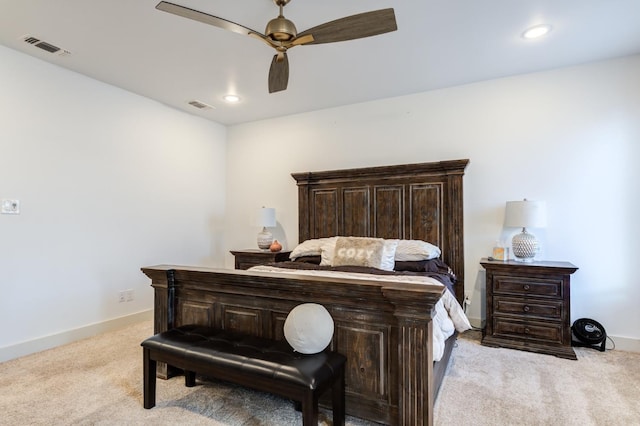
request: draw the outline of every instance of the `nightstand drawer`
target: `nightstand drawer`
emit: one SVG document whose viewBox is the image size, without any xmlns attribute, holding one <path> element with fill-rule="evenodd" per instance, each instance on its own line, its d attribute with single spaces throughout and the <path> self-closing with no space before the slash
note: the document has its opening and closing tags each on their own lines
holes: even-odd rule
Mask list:
<svg viewBox="0 0 640 426">
<path fill-rule="evenodd" d="M 563 318 L 563 300 L 531 300 L 517 299 L 501 296 L 494 296 L 493 301 L 494 314 L 504 314 L 519 315 L 525 317 L 536 317 L 544 319 L 559 320 Z"/>
<path fill-rule="evenodd" d="M 562 291 L 563 287 L 562 279 L 551 279 L 537 278 L 513 276 L 495 275 L 493 279 L 493 294 L 509 294 L 530 295 L 548 297 L 559 298 L 563 297 Z"/>
<path fill-rule="evenodd" d="M 542 323 L 527 321 L 520 321 L 510 318 L 494 317 L 493 320 L 494 337 L 517 338 L 523 340 L 562 344 L 563 343 L 562 334 L 563 325 L 560 323 Z"/>
</svg>

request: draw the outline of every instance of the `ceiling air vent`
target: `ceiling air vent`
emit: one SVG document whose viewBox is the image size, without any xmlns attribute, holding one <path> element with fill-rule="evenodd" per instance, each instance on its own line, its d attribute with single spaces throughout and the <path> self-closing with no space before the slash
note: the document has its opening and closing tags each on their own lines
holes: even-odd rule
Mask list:
<svg viewBox="0 0 640 426">
<path fill-rule="evenodd" d="M 201 109 L 211 109 L 215 107 L 200 101 L 196 100 L 191 100 L 193 101 L 189 101 L 188 104 L 196 108 Z"/>
<path fill-rule="evenodd" d="M 70 52 L 66 50 L 54 45 L 44 41 L 32 36 L 24 36 L 23 38 L 24 42 L 39 48 L 47 52 L 61 56 L 70 54 Z"/>
</svg>

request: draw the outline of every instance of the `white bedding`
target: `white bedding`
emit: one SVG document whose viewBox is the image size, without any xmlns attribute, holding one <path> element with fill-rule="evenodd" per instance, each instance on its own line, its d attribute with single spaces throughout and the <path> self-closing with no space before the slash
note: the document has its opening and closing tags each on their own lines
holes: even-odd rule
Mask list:
<svg viewBox="0 0 640 426">
<path fill-rule="evenodd" d="M 437 303 L 435 307 L 435 314 L 433 320 L 433 353 L 434 361 L 438 361 L 442 358 L 446 339 L 452 335 L 455 330 L 463 332 L 472 328 L 461 306 L 450 291 L 445 291 L 442 297 Z M 384 275 L 376 275 L 346 272 L 331 271 L 309 270 L 288 269 L 265 265 L 252 267 L 250 271 L 284 273 L 323 276 L 329 276 L 345 278 L 360 279 L 383 281 L 398 281 L 442 286 L 444 285 L 432 277 L 402 275 L 404 276 Z"/>
</svg>

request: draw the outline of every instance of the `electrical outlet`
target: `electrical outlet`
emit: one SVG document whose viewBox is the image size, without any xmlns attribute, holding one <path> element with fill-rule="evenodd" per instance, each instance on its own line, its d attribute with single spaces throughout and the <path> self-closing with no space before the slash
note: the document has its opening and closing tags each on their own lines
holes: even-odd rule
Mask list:
<svg viewBox="0 0 640 426">
<path fill-rule="evenodd" d="M 127 303 L 128 302 L 130 302 L 134 300 L 134 291 L 133 289 L 129 289 L 125 291 L 125 295 Z"/>
<path fill-rule="evenodd" d="M 125 291 L 122 291 L 118 292 L 118 302 L 121 303 L 125 302 L 126 300 L 126 296 Z"/>
</svg>

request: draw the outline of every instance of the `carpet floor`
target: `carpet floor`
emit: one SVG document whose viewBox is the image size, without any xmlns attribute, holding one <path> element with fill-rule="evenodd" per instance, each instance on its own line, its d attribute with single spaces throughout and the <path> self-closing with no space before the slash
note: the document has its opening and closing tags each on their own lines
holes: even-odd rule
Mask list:
<svg viewBox="0 0 640 426">
<path fill-rule="evenodd" d="M 209 425 L 284 426 L 301 424 L 301 416 L 289 401 L 270 395 L 219 382 L 198 380 L 201 385 L 194 388 L 185 388 L 183 376 L 157 382 L 157 406 L 149 411 L 142 408 L 142 351 L 139 343 L 153 333 L 150 320 L 126 328 L 0 364 L 0 425 Z M 578 362 L 514 350 L 487 348 L 479 344 L 479 332 L 467 332 L 459 339 L 435 407 L 435 426 L 494 425 L 640 425 L 640 354 L 620 351 L 599 352 L 589 348 L 577 348 Z M 366 426 L 374 424 L 354 417 L 347 417 L 348 426 Z M 331 412 L 321 411 L 321 425 L 331 425 Z"/>
</svg>

